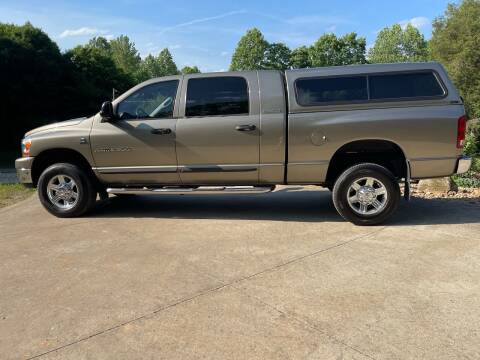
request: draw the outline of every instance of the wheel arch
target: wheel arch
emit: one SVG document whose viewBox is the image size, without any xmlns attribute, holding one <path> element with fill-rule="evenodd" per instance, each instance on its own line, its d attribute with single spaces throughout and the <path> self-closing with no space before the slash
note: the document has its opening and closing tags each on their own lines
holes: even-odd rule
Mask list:
<svg viewBox="0 0 480 360">
<path fill-rule="evenodd" d="M 42 151 L 37 156 L 36 155 L 32 164 L 31 175 L 32 173 L 32 181 L 35 187 L 38 183 L 38 180 L 43 171 L 50 166 L 56 163 L 67 163 L 76 165 L 85 170 L 88 175 L 96 178 L 91 165 L 85 157 L 78 151 L 66 148 L 55 148 Z"/>
<path fill-rule="evenodd" d="M 348 168 L 356 164 L 365 162 L 374 163 L 385 167 L 393 173 L 396 178 L 405 178 L 407 175 L 407 158 L 404 151 L 400 145 L 393 141 L 387 139 L 369 138 L 367 139 L 360 139 L 348 142 L 339 147 L 330 160 L 327 172 L 326 183 L 332 185 L 341 173 Z"/>
</svg>

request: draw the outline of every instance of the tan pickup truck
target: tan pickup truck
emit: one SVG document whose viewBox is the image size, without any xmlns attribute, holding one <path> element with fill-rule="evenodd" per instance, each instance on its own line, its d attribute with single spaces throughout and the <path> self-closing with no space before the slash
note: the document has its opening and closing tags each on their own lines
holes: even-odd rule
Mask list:
<svg viewBox="0 0 480 360">
<path fill-rule="evenodd" d="M 408 198 L 410 179 L 441 177 L 469 170 L 471 160 L 462 156 L 466 118 L 462 99 L 439 63 L 402 63 L 332 67 L 281 71 L 253 71 L 182 75 L 152 79 L 136 86 L 112 102 L 106 101 L 96 116 L 52 124 L 28 132 L 22 142 L 23 157 L 15 161 L 20 182 L 36 185 L 41 202 L 50 213 L 62 217 L 80 216 L 94 207 L 97 196 L 144 194 L 168 195 L 175 194 L 246 194 L 270 192 L 278 185 L 304 184 L 324 186 L 333 191 L 333 203 L 341 216 L 357 225 L 380 224 L 395 211 L 401 196 L 398 182 L 404 182 Z"/>
</svg>

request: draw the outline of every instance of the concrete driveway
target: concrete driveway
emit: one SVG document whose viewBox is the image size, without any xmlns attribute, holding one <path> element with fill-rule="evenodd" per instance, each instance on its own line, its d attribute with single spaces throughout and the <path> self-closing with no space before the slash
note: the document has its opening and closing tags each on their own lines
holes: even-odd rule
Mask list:
<svg viewBox="0 0 480 360">
<path fill-rule="evenodd" d="M 112 198 L 89 217 L 74 219 L 57 219 L 43 210 L 35 197 L 0 211 L 0 358 L 83 359 L 367 359 L 480 359 L 480 203 L 450 200 L 417 200 L 402 205 L 394 220 L 381 227 L 358 227 L 344 221 L 336 214 L 327 191 L 307 191 L 291 188 L 266 195 L 239 196 Z"/>
</svg>

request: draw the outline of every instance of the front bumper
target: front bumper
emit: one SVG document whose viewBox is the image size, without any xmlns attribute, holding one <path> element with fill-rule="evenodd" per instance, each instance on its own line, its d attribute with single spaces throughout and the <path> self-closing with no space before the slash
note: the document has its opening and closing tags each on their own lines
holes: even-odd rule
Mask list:
<svg viewBox="0 0 480 360">
<path fill-rule="evenodd" d="M 456 174 L 462 174 L 468 172 L 471 166 L 472 160 L 472 158 L 470 157 L 463 156 L 458 159 L 456 169 Z"/>
<path fill-rule="evenodd" d="M 23 157 L 25 158 L 20 158 L 15 161 L 15 165 L 18 181 L 21 183 L 28 184 L 32 183 L 31 169 L 34 158 L 32 157 Z"/>
</svg>

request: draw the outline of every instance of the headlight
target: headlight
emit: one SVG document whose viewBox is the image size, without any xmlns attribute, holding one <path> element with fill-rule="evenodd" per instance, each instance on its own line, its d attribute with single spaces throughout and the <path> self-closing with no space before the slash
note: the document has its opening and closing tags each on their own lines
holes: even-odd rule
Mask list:
<svg viewBox="0 0 480 360">
<path fill-rule="evenodd" d="M 31 139 L 25 138 L 23 138 L 21 143 L 22 153 L 22 157 L 28 157 L 30 156 L 30 152 L 31 144 L 32 143 Z"/>
</svg>

